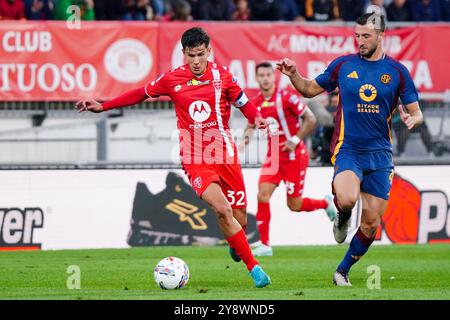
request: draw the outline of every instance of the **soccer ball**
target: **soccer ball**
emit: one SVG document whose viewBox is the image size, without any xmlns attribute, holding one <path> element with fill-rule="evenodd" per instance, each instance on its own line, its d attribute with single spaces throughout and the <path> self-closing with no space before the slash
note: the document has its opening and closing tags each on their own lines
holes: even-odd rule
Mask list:
<svg viewBox="0 0 450 320">
<path fill-rule="evenodd" d="M 188 283 L 189 277 L 189 270 L 187 264 L 182 260 L 176 257 L 166 257 L 159 262 L 154 269 L 154 278 L 156 283 L 163 289 L 180 289 L 184 287 Z"/>
</svg>

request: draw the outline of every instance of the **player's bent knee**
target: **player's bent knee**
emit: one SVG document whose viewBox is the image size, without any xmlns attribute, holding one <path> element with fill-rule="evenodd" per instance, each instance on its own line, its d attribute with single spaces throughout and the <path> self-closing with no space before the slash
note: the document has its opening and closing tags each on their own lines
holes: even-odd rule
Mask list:
<svg viewBox="0 0 450 320">
<path fill-rule="evenodd" d="M 302 205 L 301 201 L 296 201 L 291 198 L 288 198 L 287 204 L 288 208 L 292 211 L 297 212 L 301 211 L 301 205 Z"/>
<path fill-rule="evenodd" d="M 337 201 L 340 208 L 341 209 L 345 211 L 351 211 L 354 207 L 355 206 L 358 199 L 358 198 L 357 194 L 347 193 L 339 193 L 339 191 L 336 195 L 337 197 Z"/>
<path fill-rule="evenodd" d="M 233 215 L 242 227 L 243 226 L 247 225 L 247 213 L 245 208 L 240 208 L 242 209 L 233 209 Z"/>
<path fill-rule="evenodd" d="M 215 207 L 215 210 L 217 214 L 220 219 L 229 220 L 231 220 L 233 217 L 233 211 L 230 205 L 228 203 L 226 204 L 220 205 Z"/>
<path fill-rule="evenodd" d="M 261 202 L 266 203 L 270 201 L 270 194 L 265 192 L 259 192 L 257 198 L 258 198 L 258 202 Z"/>
<path fill-rule="evenodd" d="M 380 224 L 380 219 L 368 219 L 370 220 L 364 219 L 366 220 L 361 221 L 361 225 L 365 226 L 367 228 L 377 228 Z"/>
<path fill-rule="evenodd" d="M 380 219 L 378 218 L 373 218 L 375 219 L 370 219 L 362 221 L 361 222 L 361 229 L 363 232 L 365 234 L 371 237 L 375 235 L 379 226 L 381 223 Z"/>
</svg>

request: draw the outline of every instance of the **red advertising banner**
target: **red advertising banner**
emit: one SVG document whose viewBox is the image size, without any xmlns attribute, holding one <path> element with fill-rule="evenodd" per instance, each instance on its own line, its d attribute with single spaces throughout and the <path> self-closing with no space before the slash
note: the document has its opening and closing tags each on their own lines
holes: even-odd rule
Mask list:
<svg viewBox="0 0 450 320">
<path fill-rule="evenodd" d="M 158 26 L 155 22 L 142 24 L 109 22 L 82 22 L 81 29 L 69 29 L 65 22 L 0 22 L 0 100 L 42 101 L 53 100 L 77 100 L 83 97 L 95 97 L 102 100 L 111 98 L 156 76 L 158 59 L 157 53 L 157 34 Z"/>
<path fill-rule="evenodd" d="M 325 69 L 329 62 L 339 56 L 357 52 L 353 27 L 343 27 L 312 25 L 298 25 L 281 23 L 263 24 L 239 23 L 235 24 L 223 23 L 199 23 L 210 35 L 212 39 L 213 57 L 217 63 L 227 65 L 239 80 L 240 84 L 249 89 L 257 89 L 257 84 L 254 75 L 255 65 L 263 61 L 276 61 L 287 56 L 297 62 L 299 72 L 310 78 L 314 78 Z M 387 54 L 401 61 L 409 70 L 418 89 L 421 93 L 438 93 L 450 88 L 450 83 L 447 78 L 444 70 L 450 70 L 450 57 L 447 53 L 450 49 L 450 42 L 438 39 L 450 38 L 450 24 L 442 25 L 421 25 L 390 30 L 386 32 L 384 47 Z M 160 41 L 165 45 L 160 47 L 160 67 L 164 70 L 182 63 L 181 47 L 179 39 L 183 31 L 191 25 L 180 23 L 165 25 L 160 32 Z M 280 86 L 284 87 L 290 81 L 285 77 L 279 77 Z"/>
<path fill-rule="evenodd" d="M 254 73 L 256 64 L 263 61 L 276 61 L 286 56 L 297 62 L 299 71 L 310 79 L 322 72 L 330 61 L 341 55 L 357 52 L 353 27 L 344 27 L 279 23 L 220 23 L 86 22 L 82 21 L 81 29 L 68 29 L 65 22 L 0 22 L 0 99 L 13 101 L 74 100 L 87 96 L 102 100 L 106 100 L 155 78 L 159 74 L 184 63 L 180 40 L 182 33 L 193 25 L 202 27 L 211 35 L 214 61 L 229 66 L 241 85 L 251 91 L 257 88 Z M 388 30 L 385 37 L 384 47 L 387 54 L 401 61 L 410 71 L 417 88 L 422 93 L 440 93 L 450 88 L 450 84 L 446 76 L 446 70 L 450 70 L 450 42 L 441 40 L 450 38 L 450 25 L 446 24 L 424 25 Z M 285 77 L 279 77 L 279 83 L 282 88 L 290 81 Z"/>
</svg>

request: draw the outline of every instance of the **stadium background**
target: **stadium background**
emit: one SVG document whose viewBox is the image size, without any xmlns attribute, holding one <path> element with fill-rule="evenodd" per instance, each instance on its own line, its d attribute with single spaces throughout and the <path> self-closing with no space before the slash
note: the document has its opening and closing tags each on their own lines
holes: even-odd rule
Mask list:
<svg viewBox="0 0 450 320">
<path fill-rule="evenodd" d="M 183 63 L 179 38 L 185 29 L 194 25 L 204 27 L 212 37 L 213 55 L 216 62 L 229 66 L 249 95 L 255 94 L 257 87 L 253 74 L 255 65 L 262 61 L 275 61 L 283 57 L 293 57 L 303 74 L 313 78 L 335 57 L 355 51 L 352 22 L 340 21 L 251 22 L 167 21 L 161 20 L 144 22 L 102 21 L 30 21 L 0 21 L 0 114 L 0 250 L 125 248 L 133 246 L 188 245 L 223 245 L 212 212 L 193 193 L 179 168 L 176 126 L 172 102 L 166 100 L 150 101 L 131 107 L 102 114 L 77 114 L 73 105 L 78 98 L 89 97 L 105 100 L 143 84 L 169 69 Z M 396 174 L 391 202 L 377 237 L 377 244 L 426 244 L 450 242 L 450 182 L 450 87 L 447 74 L 450 69 L 450 23 L 442 22 L 389 22 L 385 45 L 388 54 L 402 61 L 410 71 L 420 94 L 420 101 L 431 140 L 422 132 L 410 133 L 403 155 L 396 154 L 399 136 L 393 132 Z M 271 238 L 274 245 L 334 245 L 331 225 L 323 213 L 293 215 L 285 205 L 284 186 L 274 193 L 272 204 Z M 331 117 L 327 110 L 327 95 L 306 101 L 320 121 L 315 135 L 307 139 L 312 158 L 306 180 L 305 196 L 318 197 L 330 192 L 332 169 L 320 159 L 320 128 L 330 126 Z M 266 137 L 258 132 L 247 151 L 240 155 L 248 194 L 248 214 L 255 215 L 258 169 L 266 152 Z M 233 110 L 230 124 L 238 143 L 246 123 L 239 111 Z M 258 241 L 255 220 L 251 217 L 248 235 L 251 240 Z M 351 229 L 357 227 L 358 214 L 353 214 Z M 276 80 L 282 86 L 288 85 L 288 79 L 281 77 Z"/>
</svg>

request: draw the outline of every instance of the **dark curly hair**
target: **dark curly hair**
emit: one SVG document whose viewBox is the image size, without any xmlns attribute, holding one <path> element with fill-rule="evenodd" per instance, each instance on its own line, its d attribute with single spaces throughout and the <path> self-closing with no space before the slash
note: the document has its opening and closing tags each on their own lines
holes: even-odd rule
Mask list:
<svg viewBox="0 0 450 320">
<path fill-rule="evenodd" d="M 202 28 L 198 27 L 194 27 L 189 29 L 184 32 L 181 38 L 181 41 L 183 49 L 188 48 L 193 48 L 205 44 L 205 47 L 208 47 L 210 42 L 210 38 L 208 35 Z"/>
</svg>

